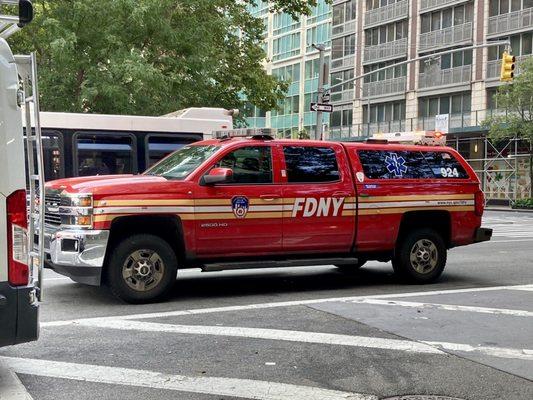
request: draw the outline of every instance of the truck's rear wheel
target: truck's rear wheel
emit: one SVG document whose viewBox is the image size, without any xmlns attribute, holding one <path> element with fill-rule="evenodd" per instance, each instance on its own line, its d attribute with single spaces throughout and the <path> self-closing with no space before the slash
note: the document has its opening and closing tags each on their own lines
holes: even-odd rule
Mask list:
<svg viewBox="0 0 533 400">
<path fill-rule="evenodd" d="M 141 234 L 128 237 L 121 242 L 114 248 L 107 267 L 107 281 L 112 291 L 116 296 L 129 303 L 145 303 L 155 301 L 162 298 L 174 285 L 177 273 L 177 259 L 175 253 L 167 242 L 157 236 Z"/>
<path fill-rule="evenodd" d="M 447 256 L 445 243 L 441 236 L 433 230 L 429 229 L 418 229 L 408 234 L 398 247 L 397 252 L 392 262 L 395 273 L 407 280 L 413 283 L 429 283 L 438 279 L 444 270 Z"/>
</svg>

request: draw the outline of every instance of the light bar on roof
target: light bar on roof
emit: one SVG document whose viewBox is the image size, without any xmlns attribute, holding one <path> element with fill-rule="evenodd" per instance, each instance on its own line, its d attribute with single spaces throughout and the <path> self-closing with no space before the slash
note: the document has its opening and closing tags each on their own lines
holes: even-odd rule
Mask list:
<svg viewBox="0 0 533 400">
<path fill-rule="evenodd" d="M 241 128 L 239 129 L 224 130 L 214 131 L 213 134 L 213 138 L 218 139 L 226 138 L 247 137 L 266 136 L 275 137 L 276 133 L 276 129 L 270 128 Z"/>
<path fill-rule="evenodd" d="M 376 140 L 387 140 L 385 141 L 405 144 L 423 145 L 438 146 L 446 146 L 446 136 L 444 133 L 437 131 L 412 131 L 410 132 L 403 132 L 381 133 L 374 134 L 371 139 Z"/>
</svg>

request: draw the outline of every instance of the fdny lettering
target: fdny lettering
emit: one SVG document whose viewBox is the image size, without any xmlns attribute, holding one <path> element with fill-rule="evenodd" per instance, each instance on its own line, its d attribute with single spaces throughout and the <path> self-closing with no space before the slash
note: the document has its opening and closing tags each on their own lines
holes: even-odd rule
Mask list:
<svg viewBox="0 0 533 400">
<path fill-rule="evenodd" d="M 313 198 L 296 198 L 293 206 L 292 217 L 296 217 L 299 212 L 302 211 L 302 217 L 310 217 L 314 216 L 318 217 L 325 216 L 338 216 L 345 199 L 343 198 L 333 198 L 329 197 L 327 198 L 321 198 L 317 199 Z"/>
</svg>

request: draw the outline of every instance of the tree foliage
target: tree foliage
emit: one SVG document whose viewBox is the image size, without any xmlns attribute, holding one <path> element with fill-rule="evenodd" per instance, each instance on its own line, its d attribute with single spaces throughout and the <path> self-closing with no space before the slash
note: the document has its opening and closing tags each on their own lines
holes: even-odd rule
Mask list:
<svg viewBox="0 0 533 400">
<path fill-rule="evenodd" d="M 246 10 L 247 5 L 254 4 L 254 0 L 237 1 L 225 0 L 34 0 L 36 19 L 14 38 L 14 49 L 20 52 L 36 51 L 38 58 L 42 110 L 52 111 L 91 112 L 127 114 L 159 115 L 190 106 L 212 106 L 228 108 L 242 108 L 244 98 L 262 109 L 272 109 L 285 93 L 288 85 L 265 73 L 262 64 L 266 56 L 261 46 L 264 35 L 264 27 L 261 19 L 252 17 Z M 316 1 L 299 1 L 278 0 L 272 3 L 273 8 L 296 16 L 300 13 L 307 13 Z"/>
<path fill-rule="evenodd" d="M 502 114 L 491 117 L 484 121 L 483 125 L 489 129 L 489 136 L 495 140 L 518 137 L 529 141 L 533 141 L 533 58 L 528 58 L 520 63 L 520 72 L 514 80 L 512 84 L 500 86 L 494 100 Z"/>
</svg>

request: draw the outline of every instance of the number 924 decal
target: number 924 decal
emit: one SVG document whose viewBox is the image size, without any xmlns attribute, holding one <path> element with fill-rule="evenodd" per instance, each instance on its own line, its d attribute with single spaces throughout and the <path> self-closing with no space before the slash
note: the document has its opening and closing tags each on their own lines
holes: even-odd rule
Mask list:
<svg viewBox="0 0 533 400">
<path fill-rule="evenodd" d="M 449 167 L 445 168 L 446 167 L 442 167 L 440 170 L 441 175 L 442 177 L 457 178 L 459 177 L 459 173 L 457 169 L 458 168 L 453 168 L 453 169 Z"/>
</svg>

